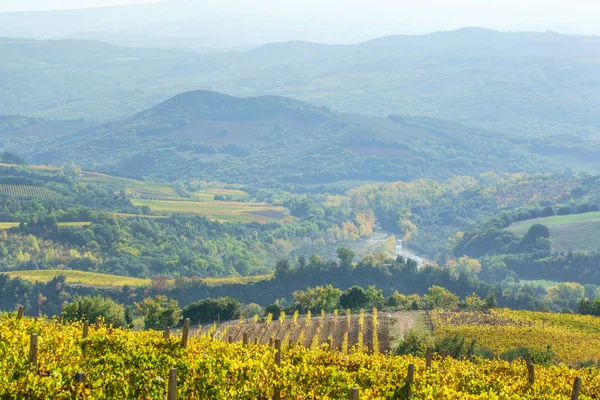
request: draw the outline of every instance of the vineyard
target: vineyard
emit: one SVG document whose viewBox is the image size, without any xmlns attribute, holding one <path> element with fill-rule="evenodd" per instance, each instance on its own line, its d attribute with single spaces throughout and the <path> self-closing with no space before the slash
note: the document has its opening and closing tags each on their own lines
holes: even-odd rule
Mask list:
<svg viewBox="0 0 600 400">
<path fill-rule="evenodd" d="M 88 323 L 63 324 L 57 320 L 18 318 L 13 315 L 0 317 L 0 398 L 5 399 L 239 399 L 459 399 L 565 399 L 592 399 L 600 397 L 600 371 L 594 368 L 571 369 L 563 365 L 544 367 L 535 364 L 535 381 L 529 378 L 527 364 L 521 361 L 511 363 L 499 360 L 463 361 L 435 356 L 430 360 L 408 356 L 390 356 L 379 353 L 369 353 L 358 345 L 337 352 L 320 343 L 308 347 L 278 339 L 272 345 L 256 344 L 243 335 L 237 340 L 227 332 L 215 332 L 213 327 L 201 335 L 189 333 L 185 325 L 182 334 L 152 331 L 129 331 Z"/>
<path fill-rule="evenodd" d="M 27 281 L 45 283 L 50 281 L 57 276 L 61 275 L 66 277 L 66 281 L 71 285 L 77 286 L 96 287 L 107 287 L 116 288 L 126 286 L 134 287 L 141 286 L 151 286 L 151 279 L 145 279 L 98 273 L 85 271 L 69 270 L 19 270 L 17 271 L 5 272 L 9 277 L 14 278 L 18 277 Z"/>
<path fill-rule="evenodd" d="M 324 344 L 333 349 L 346 353 L 351 349 L 355 348 L 368 353 L 379 352 L 386 353 L 392 351 L 392 345 L 395 341 L 394 334 L 400 335 L 413 326 L 414 320 L 421 314 L 412 312 L 402 312 L 388 313 L 379 315 L 376 309 L 368 314 L 361 311 L 357 314 L 351 314 L 348 310 L 339 314 L 337 310 L 331 315 L 327 315 L 323 312 L 317 315 L 313 315 L 309 312 L 301 317 L 297 311 L 291 317 L 282 312 L 279 316 L 267 316 L 264 321 L 260 321 L 256 315 L 253 319 L 242 319 L 238 321 L 215 326 L 209 325 L 195 330 L 197 334 L 213 334 L 236 341 L 242 340 L 245 336 L 250 342 L 261 344 L 268 344 L 279 338 L 284 346 L 294 343 L 310 348 L 315 349 Z"/>
<path fill-rule="evenodd" d="M 458 333 L 470 339 L 475 339 L 478 346 L 491 350 L 498 355 L 506 351 L 520 347 L 540 350 L 544 350 L 551 346 L 559 361 L 572 365 L 578 362 L 590 361 L 596 364 L 600 359 L 600 318 L 590 316 L 499 309 L 488 312 L 441 312 L 435 311 L 430 314 L 436 336 Z"/>
<path fill-rule="evenodd" d="M 43 199 L 48 200 L 57 200 L 61 198 L 59 194 L 40 186 L 21 185 L 5 184 L 0 184 L 0 195 L 5 195 L 17 197 L 34 197 Z"/>
</svg>

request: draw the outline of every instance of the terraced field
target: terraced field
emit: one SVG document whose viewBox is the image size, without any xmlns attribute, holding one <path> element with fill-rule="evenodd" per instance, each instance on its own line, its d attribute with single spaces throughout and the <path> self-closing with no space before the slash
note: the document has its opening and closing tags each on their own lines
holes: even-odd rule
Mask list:
<svg viewBox="0 0 600 400">
<path fill-rule="evenodd" d="M 534 224 L 542 224 L 547 226 L 550 231 L 550 239 L 552 243 L 552 250 L 560 252 L 577 251 L 600 251 L 600 243 L 597 238 L 600 237 L 600 212 L 590 212 L 590 213 L 566 215 L 562 216 L 557 215 L 550 217 L 533 219 L 514 223 L 507 228 L 515 233 L 524 234 Z"/>
</svg>

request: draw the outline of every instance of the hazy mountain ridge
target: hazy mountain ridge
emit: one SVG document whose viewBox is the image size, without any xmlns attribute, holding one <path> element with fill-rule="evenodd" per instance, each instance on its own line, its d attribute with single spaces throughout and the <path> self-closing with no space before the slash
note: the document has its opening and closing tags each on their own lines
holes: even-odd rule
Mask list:
<svg viewBox="0 0 600 400">
<path fill-rule="evenodd" d="M 600 66 L 600 38 L 562 35 L 555 33 L 504 33 L 482 29 L 471 28 L 419 36 L 391 36 L 354 45 L 327 45 L 304 42 L 290 42 L 265 45 L 247 52 L 204 55 L 173 50 L 122 48 L 97 42 L 73 41 L 0 41 L 0 50 L 6 55 L 0 62 L 0 73 L 7 77 L 0 85 L 6 99 L 0 110 L 4 114 L 25 114 L 58 119 L 85 118 L 99 120 L 122 118 L 140 111 L 181 92 L 203 88 L 238 96 L 279 95 L 330 107 L 340 111 L 385 116 L 390 114 L 419 115 L 454 121 L 498 132 L 531 136 L 554 134 L 600 135 L 600 123 L 596 117 L 600 102 L 600 79 L 596 72 Z"/>
<path fill-rule="evenodd" d="M 356 114 L 343 114 L 295 100 L 276 96 L 264 96 L 253 98 L 240 98 L 208 91 L 193 91 L 178 95 L 132 117 L 79 132 L 35 141 L 10 141 L 8 149 L 24 155 L 33 162 L 47 162 L 64 165 L 74 162 L 88 169 L 171 180 L 200 179 L 240 183 L 257 183 L 270 186 L 293 184 L 326 184 L 344 180 L 407 180 L 425 177 L 437 179 L 475 171 L 479 173 L 497 169 L 510 172 L 525 171 L 531 172 L 556 171 L 559 167 L 527 152 L 508 137 L 496 137 L 487 131 L 429 118 L 395 116 L 386 118 Z"/>
</svg>

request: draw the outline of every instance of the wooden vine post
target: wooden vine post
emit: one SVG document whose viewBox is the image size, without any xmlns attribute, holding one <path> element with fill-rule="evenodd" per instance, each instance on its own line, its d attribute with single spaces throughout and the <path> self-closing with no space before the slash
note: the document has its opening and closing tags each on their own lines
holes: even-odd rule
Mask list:
<svg viewBox="0 0 600 400">
<path fill-rule="evenodd" d="M 532 361 L 531 353 L 527 353 L 526 356 L 526 365 L 527 365 L 529 384 L 533 385 L 535 381 L 535 367 Z"/>
<path fill-rule="evenodd" d="M 414 364 L 409 364 L 408 368 L 408 372 L 406 381 L 407 391 L 407 398 L 410 399 L 412 398 L 412 386 L 414 382 L 414 378 L 415 368 Z"/>
<path fill-rule="evenodd" d="M 38 335 L 36 334 L 31 334 L 30 337 L 30 352 L 29 356 L 30 364 L 34 367 L 38 366 L 37 365 L 38 342 Z"/>
<path fill-rule="evenodd" d="M 97 317 L 95 321 L 95 329 L 96 331 L 100 329 L 100 317 Z"/>
<path fill-rule="evenodd" d="M 431 368 L 432 360 L 432 351 L 431 347 L 427 347 L 426 352 L 426 368 Z"/>
<path fill-rule="evenodd" d="M 230 335 L 228 337 L 228 342 L 229 344 L 233 343 L 233 337 L 234 336 Z"/>
<path fill-rule="evenodd" d="M 248 334 L 247 332 L 243 332 L 242 342 L 245 347 L 248 343 Z"/>
<path fill-rule="evenodd" d="M 176 400 L 177 396 L 177 369 L 173 367 L 170 371 L 168 382 L 168 391 L 167 400 Z"/>
<path fill-rule="evenodd" d="M 350 390 L 349 396 L 349 400 L 359 400 L 359 390 L 358 388 L 354 388 Z"/>
<path fill-rule="evenodd" d="M 190 320 L 189 318 L 186 318 L 184 321 L 183 329 L 182 334 L 182 346 L 183 348 L 187 348 L 189 334 Z"/>
<path fill-rule="evenodd" d="M 279 339 L 275 339 L 275 363 L 278 368 L 281 366 L 281 340 Z M 273 399 L 276 400 L 281 400 L 281 388 L 276 386 Z"/>
<path fill-rule="evenodd" d="M 163 335 L 163 339 L 169 339 L 170 337 L 170 328 L 168 327 L 164 330 Z"/>
<path fill-rule="evenodd" d="M 574 381 L 573 389 L 572 391 L 571 400 L 577 400 L 579 399 L 579 395 L 581 388 L 581 379 L 580 377 L 576 377 Z"/>
<path fill-rule="evenodd" d="M 83 339 L 87 338 L 89 333 L 89 321 L 87 320 L 84 321 L 82 336 Z"/>
<path fill-rule="evenodd" d="M 18 307 L 17 316 L 17 320 L 21 320 L 23 316 L 24 312 L 24 306 L 20 305 Z"/>
</svg>

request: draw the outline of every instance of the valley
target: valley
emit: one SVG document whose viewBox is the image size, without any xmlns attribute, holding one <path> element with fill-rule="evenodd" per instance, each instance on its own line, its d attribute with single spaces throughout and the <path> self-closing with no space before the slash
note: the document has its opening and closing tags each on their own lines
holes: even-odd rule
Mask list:
<svg viewBox="0 0 600 400">
<path fill-rule="evenodd" d="M 0 399 L 293 399 L 597 399 L 600 395 L 600 123 L 600 39 L 596 36 L 465 28 L 418 34 L 394 34 L 354 43 L 347 37 L 338 45 L 298 40 L 269 43 L 256 37 L 299 35 L 323 22 L 325 2 L 301 5 L 312 27 L 294 26 L 292 16 L 277 21 L 279 33 L 274 35 L 271 15 L 293 5 L 274 4 L 261 24 L 249 24 L 268 2 L 252 3 L 252 13 L 215 17 L 209 37 L 184 36 L 186 31 L 197 31 L 198 16 L 177 14 L 177 10 L 194 8 L 191 1 L 166 0 L 156 3 L 77 10 L 0 13 L 0 32 L 23 32 L 24 21 L 31 21 L 25 38 L 0 37 Z M 333 15 L 359 36 L 368 28 L 344 18 L 356 4 L 340 4 Z M 233 44 L 227 26 L 238 23 L 235 36 L 248 31 L 248 42 Z M 416 3 L 393 20 L 397 29 L 404 27 Z M 226 7 L 237 10 L 248 5 L 237 0 Z M 439 17 L 451 26 L 453 11 Z M 455 5 L 456 14 L 477 14 Z M 439 7 L 428 7 L 427 14 L 435 15 Z M 33 39 L 52 30 L 55 36 Z M 145 14 L 150 20 L 131 25 Z M 373 3 L 364 9 L 381 13 Z"/>
</svg>

